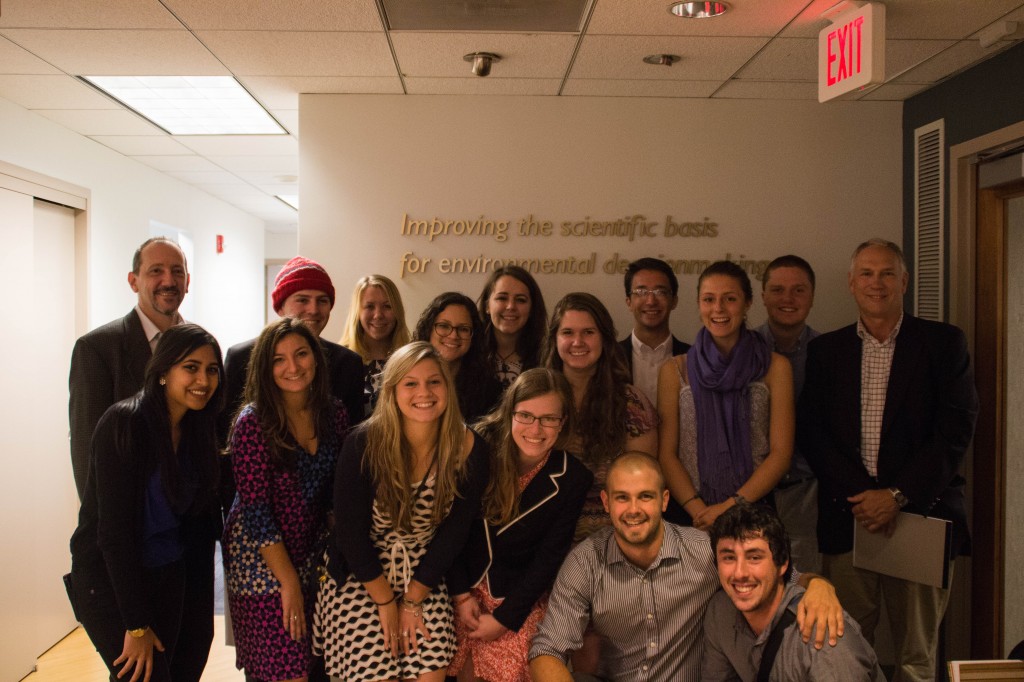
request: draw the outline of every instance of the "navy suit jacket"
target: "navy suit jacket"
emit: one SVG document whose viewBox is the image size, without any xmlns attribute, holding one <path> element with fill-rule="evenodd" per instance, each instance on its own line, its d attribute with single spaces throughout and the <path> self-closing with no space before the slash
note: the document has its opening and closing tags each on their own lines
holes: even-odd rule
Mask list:
<svg viewBox="0 0 1024 682">
<path fill-rule="evenodd" d="M 632 333 L 618 343 L 624 354 L 626 362 L 632 378 L 633 364 L 633 358 Z M 672 339 L 672 357 L 687 353 L 691 346 L 688 344 L 679 340 L 673 334 Z"/>
<path fill-rule="evenodd" d="M 819 480 L 819 544 L 824 554 L 851 552 L 853 540 L 853 518 L 846 498 L 869 489 L 896 487 L 910 500 L 904 511 L 953 520 L 953 553 L 967 553 L 969 542 L 964 496 L 964 480 L 958 472 L 972 436 L 979 406 L 964 332 L 952 325 L 920 319 L 905 314 L 898 336 L 887 388 L 879 446 L 877 480 L 868 475 L 860 455 L 861 420 L 860 409 L 862 341 L 853 325 L 820 336 L 809 343 L 805 383 L 797 413 L 799 446 Z"/>
<path fill-rule="evenodd" d="M 133 308 L 125 317 L 112 321 L 85 334 L 76 341 L 72 354 L 69 378 L 69 414 L 71 455 L 74 477 L 80 500 L 83 499 L 88 472 L 92 437 L 100 418 L 111 405 L 137 393 L 143 386 L 145 367 L 152 355 L 150 347 L 137 312 Z"/>
<path fill-rule="evenodd" d="M 479 518 L 475 521 L 465 546 L 448 574 L 448 586 L 452 595 L 466 592 L 486 577 L 491 597 L 505 599 L 495 610 L 493 616 L 510 630 L 518 630 L 539 598 L 551 589 L 560 567 L 571 546 L 577 520 L 594 476 L 577 458 L 566 452 L 556 450 L 522 493 L 518 515 L 504 526 L 496 527 Z"/>
</svg>

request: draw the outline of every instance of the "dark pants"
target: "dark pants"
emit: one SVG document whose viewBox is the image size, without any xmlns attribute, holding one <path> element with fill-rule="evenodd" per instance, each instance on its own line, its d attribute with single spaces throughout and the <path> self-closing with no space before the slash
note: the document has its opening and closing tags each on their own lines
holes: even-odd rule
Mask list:
<svg viewBox="0 0 1024 682">
<path fill-rule="evenodd" d="M 73 570 L 71 578 L 75 612 L 101 657 L 111 673 L 114 680 L 121 667 L 114 669 L 113 662 L 123 653 L 126 630 L 109 578 L 104 570 L 91 573 Z M 149 601 L 149 611 L 153 616 L 153 622 L 148 624 L 164 646 L 165 652 L 154 651 L 154 661 L 151 682 L 177 682 L 171 671 L 171 663 L 174 657 L 180 628 L 185 581 L 184 563 L 180 561 L 157 569 L 143 569 L 144 593 Z"/>
<path fill-rule="evenodd" d="M 214 565 L 215 541 L 210 539 L 193 541 L 186 545 L 184 560 L 184 596 L 181 613 L 181 626 L 174 658 L 171 663 L 171 672 L 174 682 L 199 682 L 207 662 L 214 633 Z"/>
</svg>

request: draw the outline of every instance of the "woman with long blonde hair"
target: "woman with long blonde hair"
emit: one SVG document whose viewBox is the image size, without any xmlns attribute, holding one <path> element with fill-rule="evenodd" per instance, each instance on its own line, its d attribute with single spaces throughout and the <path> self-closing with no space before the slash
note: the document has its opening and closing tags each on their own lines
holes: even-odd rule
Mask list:
<svg viewBox="0 0 1024 682">
<path fill-rule="evenodd" d="M 344 445 L 335 480 L 335 514 L 337 522 L 328 551 L 327 573 L 319 593 L 314 627 L 316 649 L 324 651 L 327 672 L 334 678 L 349 680 L 442 680 L 455 648 L 452 611 L 443 577 L 464 545 L 488 480 L 489 464 L 486 443 L 464 425 L 448 366 L 427 342 L 413 342 L 395 351 L 384 367 L 379 402 L 370 418 L 352 433 Z"/>
<path fill-rule="evenodd" d="M 393 351 L 409 342 L 410 333 L 406 323 L 404 307 L 398 289 L 392 280 L 383 275 L 374 274 L 359 278 L 354 289 L 340 344 L 359 354 L 364 363 L 364 383 L 365 415 L 369 415 L 375 405 L 379 391 L 379 377 L 386 361 Z"/>
</svg>

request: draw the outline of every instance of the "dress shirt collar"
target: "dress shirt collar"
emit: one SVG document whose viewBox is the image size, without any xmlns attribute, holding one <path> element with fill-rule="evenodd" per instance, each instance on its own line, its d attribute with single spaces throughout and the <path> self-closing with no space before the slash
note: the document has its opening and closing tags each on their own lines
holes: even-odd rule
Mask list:
<svg viewBox="0 0 1024 682">
<path fill-rule="evenodd" d="M 640 340 L 636 335 L 634 330 L 631 334 L 632 349 L 634 353 L 642 354 L 653 353 L 665 353 L 666 347 L 671 348 L 672 336 L 670 332 L 665 340 L 653 348 Z"/>
<path fill-rule="evenodd" d="M 658 567 L 662 561 L 678 561 L 681 554 L 681 547 L 675 533 L 670 532 L 662 520 L 663 533 L 661 546 L 653 562 L 647 568 L 642 568 L 632 563 L 623 553 L 618 544 L 614 530 L 609 534 L 607 551 L 606 556 L 608 565 L 619 564 L 624 564 L 634 568 L 635 570 L 643 572 L 649 571 Z"/>
<path fill-rule="evenodd" d="M 891 344 L 897 336 L 900 330 L 905 315 L 901 313 L 900 317 L 895 326 L 888 336 L 885 341 L 879 341 L 869 332 L 862 319 L 858 317 L 857 326 L 857 334 L 863 340 L 868 341 L 877 346 L 885 346 Z"/>
<path fill-rule="evenodd" d="M 157 336 L 161 333 L 159 328 L 147 316 L 137 304 L 134 309 L 139 318 L 151 350 L 155 351 Z M 179 313 L 175 313 L 173 325 L 177 325 L 185 322 Z"/>
</svg>

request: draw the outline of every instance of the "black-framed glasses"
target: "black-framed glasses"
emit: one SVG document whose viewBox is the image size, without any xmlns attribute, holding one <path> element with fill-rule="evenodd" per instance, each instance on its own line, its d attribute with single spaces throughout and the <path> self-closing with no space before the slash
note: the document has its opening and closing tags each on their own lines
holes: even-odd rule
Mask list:
<svg viewBox="0 0 1024 682">
<path fill-rule="evenodd" d="M 468 339 L 472 337 L 473 333 L 473 328 L 469 325 L 462 325 L 454 326 L 446 322 L 435 322 L 432 329 L 441 337 L 447 337 L 454 331 L 458 338 Z"/>
<path fill-rule="evenodd" d="M 548 415 L 538 416 L 528 412 L 521 411 L 517 411 L 512 414 L 514 420 L 525 425 L 530 425 L 539 420 L 542 427 L 553 428 L 561 426 L 563 420 L 563 416 Z"/>
<path fill-rule="evenodd" d="M 671 295 L 671 291 L 663 288 L 657 288 L 651 289 L 644 287 L 639 287 L 631 290 L 631 295 L 640 299 L 644 299 L 653 294 L 658 299 L 665 299 Z"/>
</svg>

